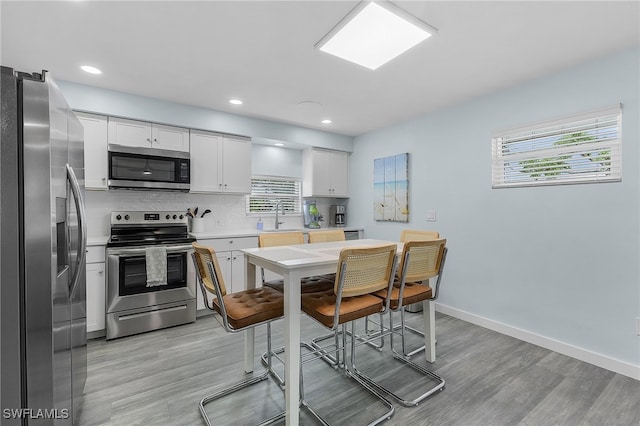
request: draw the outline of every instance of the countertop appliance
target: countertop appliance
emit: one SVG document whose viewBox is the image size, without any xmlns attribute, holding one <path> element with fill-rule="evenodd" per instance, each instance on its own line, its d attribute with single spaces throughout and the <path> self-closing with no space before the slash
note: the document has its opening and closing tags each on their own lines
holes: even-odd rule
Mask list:
<svg viewBox="0 0 640 426">
<path fill-rule="evenodd" d="M 0 322 L 2 339 L 1 354 L 1 385 L 2 425 L 70 425 L 78 421 L 82 405 L 82 396 L 86 379 L 86 284 L 85 280 L 86 224 L 83 196 L 84 188 L 84 133 L 82 125 L 68 106 L 57 85 L 48 72 L 26 74 L 7 67 L 1 67 L 1 100 L 0 213 L 1 257 Z"/>
<path fill-rule="evenodd" d="M 346 206 L 342 205 L 330 205 L 330 225 L 340 227 L 346 226 Z"/>
<path fill-rule="evenodd" d="M 111 234 L 107 244 L 106 338 L 111 339 L 195 321 L 196 309 L 195 271 L 191 257 L 193 237 L 189 236 L 187 228 L 187 218 L 184 212 L 170 211 L 117 211 L 111 213 Z M 156 283 L 152 274 L 160 272 L 164 276 L 162 282 Z"/>
<path fill-rule="evenodd" d="M 314 200 L 304 200 L 303 206 L 304 228 L 317 229 L 321 227 L 319 222 L 323 220 L 322 216 L 317 208 L 316 201 Z"/>
<path fill-rule="evenodd" d="M 114 144 L 108 144 L 108 185 L 110 189 L 164 190 L 188 192 L 190 188 L 190 153 L 186 152 L 140 147 L 133 147 Z"/>
</svg>

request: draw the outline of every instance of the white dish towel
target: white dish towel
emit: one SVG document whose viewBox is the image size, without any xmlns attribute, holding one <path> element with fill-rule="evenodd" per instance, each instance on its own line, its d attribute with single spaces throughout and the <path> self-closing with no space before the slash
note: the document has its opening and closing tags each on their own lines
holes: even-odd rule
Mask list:
<svg viewBox="0 0 640 426">
<path fill-rule="evenodd" d="M 165 247 L 160 246 L 158 247 L 148 247 L 145 249 L 147 282 L 146 286 L 149 287 L 167 285 L 167 253 Z"/>
</svg>

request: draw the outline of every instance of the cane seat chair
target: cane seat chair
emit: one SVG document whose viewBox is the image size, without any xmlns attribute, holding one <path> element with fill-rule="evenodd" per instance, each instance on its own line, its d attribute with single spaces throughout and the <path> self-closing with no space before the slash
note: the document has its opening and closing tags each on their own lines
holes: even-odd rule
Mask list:
<svg viewBox="0 0 640 426">
<path fill-rule="evenodd" d="M 308 235 L 309 243 L 333 242 L 338 241 L 346 241 L 344 230 L 340 229 L 334 229 L 332 230 L 311 231 Z"/>
<path fill-rule="evenodd" d="M 440 238 L 439 232 L 430 230 L 405 229 L 401 231 L 400 240 L 403 244 L 408 241 L 425 241 L 436 240 Z M 370 341 L 369 344 L 374 347 L 380 349 L 384 346 L 384 335 L 382 323 L 382 317 L 379 324 L 374 320 L 368 319 L 365 325 L 365 329 L 369 334 L 369 321 L 379 325 L 380 329 L 373 332 L 378 333 L 382 336 L 378 345 Z M 419 335 L 423 335 L 423 333 L 416 329 L 408 326 L 405 328 Z M 420 307 L 416 307 L 415 311 L 407 308 L 410 312 L 417 312 Z M 405 303 L 405 307 L 411 305 L 411 303 Z M 399 268 L 396 273 L 399 274 L 401 270 Z"/>
<path fill-rule="evenodd" d="M 435 300 L 437 297 L 447 252 L 446 239 L 436 239 L 438 240 L 414 241 L 404 242 L 403 251 L 398 269 L 399 273 L 390 289 L 382 289 L 374 294 L 382 300 L 389 300 L 390 311 L 400 311 L 401 317 L 401 327 L 399 328 L 402 341 L 402 354 L 395 351 L 393 338 L 395 331 L 392 312 L 390 316 L 390 325 L 389 329 L 392 355 L 396 359 L 403 362 L 429 378 L 429 383 L 436 383 L 431 388 L 425 387 L 427 390 L 416 397 L 411 399 L 399 395 L 358 370 L 356 364 L 352 365 L 352 369 L 364 380 L 375 388 L 388 394 L 405 406 L 414 406 L 437 391 L 442 390 L 445 384 L 445 380 L 432 372 L 410 361 L 405 349 L 405 336 L 404 307 L 410 304 L 430 300 Z M 437 276 L 435 292 L 428 284 L 429 279 Z M 422 345 L 415 353 L 423 349 Z"/>
<path fill-rule="evenodd" d="M 222 325 L 227 332 L 236 333 L 265 324 L 267 328 L 267 366 L 263 374 L 250 378 L 202 398 L 199 405 L 201 414 L 207 424 L 212 425 L 205 409 L 206 404 L 269 378 L 270 375 L 280 378 L 272 372 L 271 358 L 273 354 L 271 347 L 271 322 L 280 318 L 284 315 L 283 296 L 280 292 L 267 287 L 246 290 L 233 293 L 228 293 L 215 252 L 212 248 L 193 243 L 194 251 L 192 255 L 195 266 L 197 279 L 207 307 L 221 316 Z M 286 413 L 282 412 L 259 424 L 271 424 L 283 418 Z"/>
<path fill-rule="evenodd" d="M 334 285 L 330 290 L 302 295 L 301 305 L 303 312 L 331 331 L 336 331 L 342 327 L 343 344 L 341 348 L 336 347 L 336 352 L 341 351 L 344 358 L 346 354 L 346 324 L 351 323 L 351 335 L 354 335 L 356 320 L 370 315 L 387 311 L 389 304 L 390 296 L 385 300 L 376 295 L 376 292 L 385 291 L 390 295 L 390 288 L 393 284 L 393 278 L 395 273 L 397 248 L 395 244 L 390 245 L 352 248 L 343 248 L 340 254 Z M 380 393 L 345 368 L 346 373 L 382 402 L 387 408 L 387 412 L 369 424 L 376 424 L 393 415 L 394 407 Z M 301 385 L 301 404 L 322 422 L 327 424 L 318 413 L 305 402 L 304 395 L 304 387 Z M 308 346 L 316 358 L 324 358 L 326 352 L 313 346 Z M 351 338 L 352 365 L 355 354 L 355 339 Z"/>
<path fill-rule="evenodd" d="M 419 263 L 420 267 L 413 272 L 409 272 L 406 277 L 396 277 L 396 281 L 394 289 L 398 289 L 401 278 L 404 278 L 404 290 L 401 296 L 399 292 L 392 294 L 391 305 L 391 310 L 400 312 L 401 322 L 400 326 L 402 342 L 402 354 L 406 359 L 426 349 L 424 345 L 419 346 L 419 347 L 408 352 L 406 346 L 405 331 L 408 330 L 424 338 L 424 333 L 421 331 L 406 325 L 405 316 L 405 312 L 408 306 L 417 303 L 423 302 L 426 300 L 433 301 L 437 300 L 446 258 L 448 250 L 446 246 L 446 239 L 432 240 L 433 241 L 442 241 L 439 243 L 433 243 L 434 247 L 439 246 L 438 253 L 439 258 L 431 258 L 425 262 Z M 437 277 L 434 289 L 429 286 L 431 278 Z M 424 273 L 427 278 L 421 278 L 420 273 Z M 416 247 L 416 244 L 411 243 L 410 247 Z M 396 329 L 399 327 L 392 324 L 390 325 Z M 396 302 L 395 295 L 400 296 Z M 394 321 L 390 314 L 390 321 Z M 424 290 L 425 287 L 430 290 Z M 414 264 L 413 260 L 410 265 Z"/>
<path fill-rule="evenodd" d="M 439 232 L 435 231 L 427 230 L 419 230 L 405 229 L 401 231 L 400 237 L 400 241 L 404 243 L 408 241 L 415 241 L 436 240 L 440 238 Z"/>
<path fill-rule="evenodd" d="M 290 245 L 305 244 L 303 232 L 264 232 L 259 234 L 258 239 L 258 243 L 259 247 L 269 247 Z M 332 287 L 333 283 L 330 278 L 322 276 L 316 277 L 306 277 L 301 280 L 301 293 L 308 293 L 327 290 Z M 271 288 L 280 292 L 284 292 L 284 281 L 280 279 L 266 281 L 264 271 L 264 269 L 261 269 L 262 279 L 262 285 Z"/>
</svg>

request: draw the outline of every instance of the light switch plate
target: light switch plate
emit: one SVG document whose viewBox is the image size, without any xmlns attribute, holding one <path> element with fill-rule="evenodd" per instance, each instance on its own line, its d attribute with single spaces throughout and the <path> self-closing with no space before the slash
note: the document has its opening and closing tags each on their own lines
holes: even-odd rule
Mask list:
<svg viewBox="0 0 640 426">
<path fill-rule="evenodd" d="M 434 210 L 427 210 L 427 221 L 434 222 L 436 221 L 436 211 Z"/>
</svg>

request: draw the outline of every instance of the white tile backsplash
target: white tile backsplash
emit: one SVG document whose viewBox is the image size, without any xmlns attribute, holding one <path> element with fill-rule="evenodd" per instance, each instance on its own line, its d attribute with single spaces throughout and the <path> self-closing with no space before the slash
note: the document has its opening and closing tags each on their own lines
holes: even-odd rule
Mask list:
<svg viewBox="0 0 640 426">
<path fill-rule="evenodd" d="M 207 209 L 211 209 L 212 213 L 205 215 L 204 232 L 218 231 L 229 231 L 255 229 L 258 217 L 245 215 L 245 195 L 219 195 L 127 190 L 110 190 L 108 191 L 85 191 L 87 217 L 88 236 L 92 238 L 110 235 L 110 215 L 112 211 L 170 211 L 174 210 L 187 212 L 187 208 L 199 207 L 199 215 Z M 282 228 L 301 228 L 304 224 L 301 216 L 285 215 L 282 219 L 285 223 Z M 265 229 L 272 229 L 274 225 L 274 217 L 262 217 Z M 328 207 L 327 212 L 323 213 L 328 219 Z"/>
</svg>

